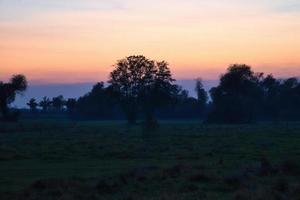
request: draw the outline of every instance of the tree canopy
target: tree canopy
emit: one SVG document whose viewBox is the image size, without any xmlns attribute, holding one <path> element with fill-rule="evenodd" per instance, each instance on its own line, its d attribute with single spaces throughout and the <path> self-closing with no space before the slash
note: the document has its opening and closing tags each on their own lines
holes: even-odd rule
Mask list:
<svg viewBox="0 0 300 200">
<path fill-rule="evenodd" d="M 209 117 L 209 120 L 216 122 L 233 123 L 246 123 L 251 122 L 255 120 L 256 112 L 258 112 L 259 108 L 262 98 L 262 91 L 260 87 L 260 82 L 263 77 L 263 73 L 255 73 L 252 71 L 250 66 L 236 64 L 229 67 L 226 73 L 221 76 L 219 85 L 215 87 L 210 90 L 210 94 L 212 99 L 213 108 L 212 112 Z"/>
<path fill-rule="evenodd" d="M 8 105 L 14 101 L 16 96 L 16 94 L 24 92 L 27 88 L 27 81 L 25 76 L 23 75 L 13 75 L 8 83 L 0 82 L 0 114 L 1 112 L 3 118 L 5 119 L 14 118 L 12 113 L 9 113 L 9 109 Z"/>
<path fill-rule="evenodd" d="M 34 112 L 37 110 L 38 103 L 37 103 L 35 98 L 31 98 L 27 104 L 30 108 L 31 111 Z"/>
<path fill-rule="evenodd" d="M 149 59 L 140 55 L 138 56 L 130 56 L 117 62 L 114 70 L 110 74 L 110 78 L 109 82 L 110 86 L 117 95 L 120 103 L 130 123 L 135 123 L 137 117 L 137 113 L 139 109 L 142 111 L 148 123 L 152 123 L 154 119 L 154 113 L 156 109 L 172 101 L 172 99 L 177 92 L 179 88 L 172 82 L 176 81 L 172 77 L 168 64 L 165 61 L 159 62 Z"/>
<path fill-rule="evenodd" d="M 252 70 L 250 66 L 242 64 L 236 64 L 229 66 L 226 72 L 220 76 L 219 84 L 211 89 L 208 94 L 205 89 L 201 79 L 196 79 L 195 86 L 196 96 L 190 96 L 188 91 L 177 85 L 173 78 L 167 62 L 151 60 L 141 55 L 136 56 L 130 56 L 120 60 L 116 63 L 107 83 L 101 82 L 95 84 L 90 92 L 77 99 L 71 98 L 65 100 L 62 95 L 50 98 L 44 97 L 38 104 L 33 97 L 27 104 L 31 110 L 36 111 L 34 118 L 39 113 L 46 115 L 53 113 L 57 116 L 62 113 L 66 113 L 74 119 L 78 117 L 84 119 L 127 119 L 129 123 L 135 123 L 137 119 L 144 119 L 148 128 L 157 126 L 156 118 L 165 119 L 198 119 L 213 123 L 251 123 L 260 120 L 276 121 L 295 120 L 300 120 L 300 78 L 292 77 L 284 79 L 279 79 L 270 74 L 265 76 L 263 73 L 257 73 Z M 22 75 L 14 75 L 8 83 L 0 82 L 0 113 L 3 119 L 10 119 L 15 118 L 15 113 L 9 108 L 9 104 L 15 100 L 16 94 L 21 93 L 26 90 L 27 86 L 26 78 Z M 38 112 L 37 106 L 41 108 L 44 112 Z"/>
</svg>

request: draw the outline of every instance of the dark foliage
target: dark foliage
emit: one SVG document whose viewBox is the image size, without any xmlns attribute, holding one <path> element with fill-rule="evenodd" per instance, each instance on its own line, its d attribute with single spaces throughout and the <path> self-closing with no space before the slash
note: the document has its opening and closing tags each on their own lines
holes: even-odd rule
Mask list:
<svg viewBox="0 0 300 200">
<path fill-rule="evenodd" d="M 197 98 L 197 102 L 201 116 L 204 116 L 206 112 L 207 108 L 208 95 L 202 83 L 202 81 L 199 77 L 196 81 L 195 92 L 196 90 Z"/>
<path fill-rule="evenodd" d="M 157 110 L 156 115 L 158 117 L 164 119 L 198 119 L 202 117 L 204 117 L 203 114 L 202 110 L 200 108 L 199 102 L 196 98 L 190 97 L 188 91 L 178 87 L 178 93 L 176 96 L 175 101 L 171 104 Z"/>
<path fill-rule="evenodd" d="M 70 98 L 65 101 L 65 105 L 67 109 L 67 112 L 70 114 L 74 114 L 76 110 L 77 102 L 78 101 L 74 98 Z"/>
<path fill-rule="evenodd" d="M 37 103 L 35 98 L 31 98 L 27 104 L 29 106 L 32 113 L 35 113 L 37 110 L 38 103 Z"/>
<path fill-rule="evenodd" d="M 59 95 L 59 96 L 52 98 L 52 103 L 51 101 L 54 110 L 58 112 L 62 110 L 64 106 L 65 102 L 64 103 L 64 99 L 62 95 Z"/>
<path fill-rule="evenodd" d="M 47 112 L 49 109 L 51 105 L 51 103 L 50 99 L 45 96 L 46 97 L 42 97 L 44 98 L 39 102 L 39 106 L 41 107 L 44 112 Z"/>
<path fill-rule="evenodd" d="M 210 92 L 212 100 L 211 107 L 211 111 L 208 118 L 208 122 L 221 123 L 247 123 L 254 122 L 258 120 L 270 120 L 275 121 L 300 120 L 300 81 L 296 78 L 290 78 L 282 80 L 276 79 L 271 75 L 264 77 L 263 73 L 255 73 L 252 71 L 250 66 L 244 65 L 233 65 L 228 68 L 227 73 L 221 76 L 219 86 L 212 88 Z"/>
<path fill-rule="evenodd" d="M 262 87 L 264 90 L 264 96 L 263 113 L 265 113 L 266 117 L 270 119 L 275 121 L 282 120 L 300 120 L 300 83 L 299 79 L 295 78 L 291 78 L 280 80 L 273 78 L 273 76 L 269 75 L 264 80 L 262 83 Z"/>
<path fill-rule="evenodd" d="M 300 82 L 298 78 L 277 79 L 270 75 L 265 76 L 263 73 L 257 73 L 252 70 L 250 66 L 241 64 L 235 64 L 230 66 L 225 74 L 221 75 L 219 85 L 211 89 L 208 95 L 203 86 L 201 79 L 197 79 L 195 87 L 196 98 L 189 96 L 188 92 L 175 84 L 171 72 L 167 63 L 163 61 L 159 62 L 148 59 L 143 56 L 130 56 L 117 62 L 114 69 L 110 74 L 110 78 L 107 86 L 102 82 L 95 84 L 91 91 L 78 99 L 73 98 L 65 100 L 62 95 L 52 98 L 44 97 L 38 104 L 33 97 L 27 104 L 32 112 L 31 113 L 43 113 L 59 115 L 64 113 L 73 118 L 82 119 L 127 119 L 130 124 L 134 124 L 139 119 L 144 119 L 144 126 L 145 130 L 151 130 L 158 126 L 156 119 L 198 119 L 212 123 L 233 123 L 231 124 L 251 123 L 264 120 L 276 122 L 283 121 L 293 121 L 300 120 Z M 9 83 L 0 82 L 0 100 L 1 114 L 6 120 L 16 118 L 18 113 L 9 113 L 8 105 L 15 99 L 16 93 L 24 91 L 27 85 L 25 77 L 21 75 L 18 75 L 13 77 Z M 41 112 L 36 108 L 41 107 Z M 34 117 L 39 116 L 35 114 Z"/>
<path fill-rule="evenodd" d="M 11 103 L 15 100 L 16 94 L 21 93 L 25 91 L 27 87 L 27 81 L 25 76 L 23 75 L 14 75 L 10 80 L 8 83 L 0 82 L 0 113 L 2 114 L 2 118 L 5 120 L 16 120 L 18 115 L 16 112 L 10 112 L 9 105 Z"/>
<path fill-rule="evenodd" d="M 154 114 L 157 109 L 172 102 L 172 100 L 176 95 L 178 91 L 178 86 L 172 83 L 176 80 L 173 79 L 167 63 L 163 61 L 161 62 L 150 60 L 143 56 L 131 56 L 121 60 L 116 64 L 115 69 L 110 75 L 109 85 L 118 96 L 118 101 L 126 116 L 129 123 L 135 123 L 138 111 L 142 112 L 146 120 L 146 124 L 152 127 L 155 122 Z"/>
<path fill-rule="evenodd" d="M 246 123 L 253 122 L 259 109 L 260 104 L 262 101 L 262 92 L 261 87 L 259 87 L 262 78 L 262 74 L 256 74 L 252 71 L 250 67 L 246 65 L 233 65 L 228 68 L 227 73 L 221 76 L 219 86 L 212 88 L 210 92 L 213 104 L 213 108 L 212 112 L 209 117 L 209 121 L 217 122 L 230 123 Z"/>
<path fill-rule="evenodd" d="M 112 119 L 116 114 L 115 115 L 116 107 L 116 101 L 110 89 L 111 88 L 105 88 L 104 83 L 102 82 L 98 82 L 100 83 L 95 84 L 90 92 L 82 97 L 79 98 L 76 104 L 77 109 L 76 109 L 79 115 L 89 118 L 106 119 Z"/>
</svg>

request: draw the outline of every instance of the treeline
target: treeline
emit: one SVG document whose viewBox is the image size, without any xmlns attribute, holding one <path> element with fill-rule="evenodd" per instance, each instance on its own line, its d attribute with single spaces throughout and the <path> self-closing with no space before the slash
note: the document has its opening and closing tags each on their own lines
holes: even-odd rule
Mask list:
<svg viewBox="0 0 300 200">
<path fill-rule="evenodd" d="M 300 82 L 298 78 L 279 79 L 272 76 L 254 72 L 250 66 L 236 64 L 229 67 L 226 72 L 220 76 L 219 85 L 213 88 L 209 91 L 205 91 L 201 79 L 197 79 L 195 89 L 197 96 L 196 98 L 189 96 L 188 92 L 175 83 L 168 65 L 165 61 L 159 62 L 148 59 L 143 56 L 130 56 L 117 62 L 114 69 L 110 74 L 110 78 L 106 85 L 102 82 L 95 84 L 90 92 L 83 96 L 77 99 L 64 99 L 62 95 L 51 99 L 44 97 L 39 103 L 33 98 L 27 103 L 32 113 L 47 113 L 51 112 L 62 113 L 66 113 L 71 117 L 75 119 L 127 119 L 129 123 L 135 123 L 138 119 L 142 119 L 147 127 L 155 127 L 157 123 L 156 119 L 200 119 L 209 123 L 252 123 L 258 121 L 281 121 L 300 120 Z M 1 106 L 1 112 L 4 119 L 7 116 L 8 104 L 12 102 L 16 93 L 24 91 L 24 86 L 20 89 L 11 90 L 10 96 L 5 93 L 3 88 L 13 84 L 14 76 L 10 83 L 4 83 L 0 82 Z"/>
<path fill-rule="evenodd" d="M 252 71 L 250 66 L 244 65 L 232 65 L 227 70 L 227 72 L 220 77 L 220 82 L 218 86 L 211 89 L 210 92 L 211 100 L 210 105 L 211 109 L 207 119 L 210 122 L 225 123 L 249 123 L 261 120 L 281 121 L 300 120 L 300 82 L 298 78 L 277 79 L 270 75 L 263 76 L 265 75 L 262 73 L 256 73 Z"/>
<path fill-rule="evenodd" d="M 110 94 L 109 88 L 104 86 L 104 82 L 100 82 L 95 84 L 90 92 L 79 98 L 65 98 L 61 95 L 52 98 L 44 97 L 39 101 L 32 97 L 27 104 L 31 116 L 36 117 L 40 115 L 59 114 L 65 114 L 74 119 L 106 119 L 110 120 L 119 119 L 127 119 L 117 99 Z M 205 106 L 201 107 L 201 103 L 195 97 L 190 97 L 188 91 L 184 90 L 181 90 L 176 98 L 170 104 L 156 110 L 155 117 L 162 119 L 199 119 L 203 117 L 202 111 Z M 142 119 L 143 116 L 138 110 L 136 115 L 137 119 Z"/>
</svg>

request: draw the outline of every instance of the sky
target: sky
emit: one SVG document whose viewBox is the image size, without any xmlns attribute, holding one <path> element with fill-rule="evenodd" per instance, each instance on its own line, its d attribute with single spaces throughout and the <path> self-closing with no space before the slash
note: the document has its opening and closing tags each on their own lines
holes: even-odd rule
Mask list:
<svg viewBox="0 0 300 200">
<path fill-rule="evenodd" d="M 243 63 L 253 66 L 254 70 L 273 74 L 280 77 L 295 76 L 300 76 L 300 0 L 294 0 L 147 0 L 0 0 L 0 80 L 7 80 L 12 74 L 23 73 L 33 83 L 43 84 L 54 83 L 80 83 L 106 80 L 116 61 L 130 55 L 142 55 L 157 60 L 166 60 L 169 64 L 176 79 L 192 79 L 199 77 L 208 80 L 215 80 L 230 64 Z"/>
</svg>

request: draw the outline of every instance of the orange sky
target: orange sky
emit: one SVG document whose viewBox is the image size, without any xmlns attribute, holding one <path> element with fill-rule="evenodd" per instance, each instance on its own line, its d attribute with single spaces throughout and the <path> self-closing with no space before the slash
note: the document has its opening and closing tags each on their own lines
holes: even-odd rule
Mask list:
<svg viewBox="0 0 300 200">
<path fill-rule="evenodd" d="M 107 79 L 109 73 L 112 69 L 112 65 L 119 59 L 132 54 L 142 54 L 150 58 L 168 61 L 176 78 L 190 78 L 201 77 L 205 79 L 216 79 L 220 73 L 224 72 L 228 65 L 234 63 L 245 63 L 253 66 L 255 70 L 271 73 L 277 76 L 300 76 L 300 2 L 295 0 L 243 0 L 212 0 L 208 1 L 200 0 L 166 0 L 162 1 L 156 0 L 151 1 L 139 0 L 114 0 L 108 1 L 88 0 L 0 0 L 0 79 L 6 79 L 14 73 L 24 73 L 31 81 L 48 82 L 89 82 Z"/>
</svg>

